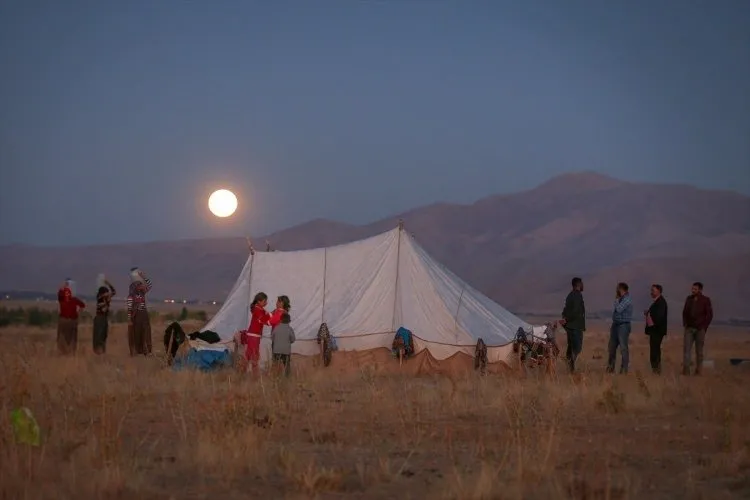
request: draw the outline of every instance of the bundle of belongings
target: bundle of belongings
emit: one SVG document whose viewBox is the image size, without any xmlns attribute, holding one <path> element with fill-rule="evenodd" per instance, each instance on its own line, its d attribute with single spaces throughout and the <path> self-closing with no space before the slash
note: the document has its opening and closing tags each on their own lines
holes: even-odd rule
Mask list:
<svg viewBox="0 0 750 500">
<path fill-rule="evenodd" d="M 169 365 L 175 360 L 178 351 L 185 344 L 188 339 L 191 341 L 201 341 L 211 345 L 222 341 L 217 333 L 209 330 L 196 332 L 186 335 L 183 329 L 179 323 L 175 321 L 169 324 L 165 330 L 163 341 Z M 187 354 L 186 359 L 175 361 L 175 369 L 183 367 L 192 366 L 202 369 L 211 368 L 216 364 L 220 364 L 224 363 L 226 354 L 220 351 L 197 351 L 193 349 Z"/>
<path fill-rule="evenodd" d="M 169 324 L 165 330 L 163 339 L 165 351 L 170 365 L 179 349 L 186 339 L 187 338 L 180 324 L 176 321 Z"/>
<path fill-rule="evenodd" d="M 520 326 L 517 332 L 513 344 L 513 351 L 520 354 L 521 362 L 530 361 L 534 364 L 540 364 L 546 361 L 557 357 L 560 351 L 555 338 L 555 332 L 557 328 L 557 323 L 552 324 L 548 323 L 543 327 L 543 331 L 535 332 L 537 331 L 526 332 Z"/>
<path fill-rule="evenodd" d="M 204 331 L 200 331 L 189 334 L 188 336 L 190 340 L 199 340 L 211 344 L 217 343 L 221 341 L 221 339 L 217 333 L 213 331 L 208 330 Z"/>
<path fill-rule="evenodd" d="M 321 347 L 323 359 L 323 363 L 325 367 L 330 365 L 332 358 L 332 352 L 338 350 L 335 338 L 331 335 L 326 322 L 323 322 L 320 327 L 317 334 L 317 342 Z"/>
<path fill-rule="evenodd" d="M 415 350 L 413 341 L 412 332 L 404 327 L 400 327 L 396 332 L 392 345 L 392 353 L 395 357 L 399 357 L 399 353 L 405 360 L 414 355 Z"/>
<path fill-rule="evenodd" d="M 481 374 L 485 374 L 488 362 L 488 354 L 487 347 L 482 338 L 479 338 L 476 345 L 475 349 L 474 366 L 475 370 L 479 370 Z"/>
</svg>

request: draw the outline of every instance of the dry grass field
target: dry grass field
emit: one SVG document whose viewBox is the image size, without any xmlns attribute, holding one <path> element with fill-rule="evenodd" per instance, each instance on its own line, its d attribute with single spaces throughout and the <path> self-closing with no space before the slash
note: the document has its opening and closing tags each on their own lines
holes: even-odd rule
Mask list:
<svg viewBox="0 0 750 500">
<path fill-rule="evenodd" d="M 603 371 L 606 324 L 592 325 L 585 338 L 582 376 L 572 378 L 559 362 L 558 375 L 408 376 L 366 365 L 343 376 L 322 368 L 299 373 L 288 380 L 266 377 L 256 381 L 229 371 L 207 374 L 169 371 L 159 357 L 129 359 L 124 325 L 114 325 L 105 357 L 91 354 L 91 324 L 82 326 L 78 356 L 64 359 L 55 355 L 55 330 L 14 327 L 0 329 L 0 491 L 2 498 L 292 498 L 617 499 L 676 498 L 693 499 L 750 498 L 750 368 L 729 366 L 728 357 L 750 357 L 750 336 L 746 330 L 715 329 L 709 332 L 707 355 L 717 363 L 701 377 L 679 377 L 681 338 L 674 332 L 665 342 L 665 374 L 660 377 L 649 374 L 646 336 L 633 333 L 631 374 L 611 377 Z M 15 443 L 9 419 L 11 409 L 23 403 L 33 411 L 42 429 L 43 446 L 35 448 Z M 159 352 L 163 325 L 154 325 L 154 343 Z"/>
</svg>

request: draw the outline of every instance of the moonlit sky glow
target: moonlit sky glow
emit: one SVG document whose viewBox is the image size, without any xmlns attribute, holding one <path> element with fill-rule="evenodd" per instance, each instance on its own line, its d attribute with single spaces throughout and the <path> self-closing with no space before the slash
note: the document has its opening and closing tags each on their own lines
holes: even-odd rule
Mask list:
<svg viewBox="0 0 750 500">
<path fill-rule="evenodd" d="M 572 170 L 595 170 L 628 180 L 685 183 L 750 192 L 750 0 L 549 0 L 472 2 L 395 0 L 235 1 L 134 0 L 126 2 L 29 0 L 0 2 L 0 179 L 0 244 L 76 245 L 267 233 L 320 216 L 360 224 L 435 201 L 471 202 L 483 196 L 529 188 L 557 174 Z M 221 224 L 205 209 L 208 195 L 223 186 L 235 191 L 241 208 Z"/>
</svg>

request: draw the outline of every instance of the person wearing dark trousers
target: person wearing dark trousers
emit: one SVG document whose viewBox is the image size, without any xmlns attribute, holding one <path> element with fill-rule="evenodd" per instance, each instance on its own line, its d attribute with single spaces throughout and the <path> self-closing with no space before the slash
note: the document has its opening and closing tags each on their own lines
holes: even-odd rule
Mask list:
<svg viewBox="0 0 750 500">
<path fill-rule="evenodd" d="M 570 372 L 574 374 L 576 360 L 582 351 L 583 343 L 583 334 L 586 328 L 585 319 L 585 306 L 582 293 L 584 288 L 582 279 L 578 277 L 574 277 L 571 282 L 572 289 L 567 296 L 560 323 L 565 329 L 567 337 L 567 346 L 566 357 Z"/>
<path fill-rule="evenodd" d="M 657 374 L 661 374 L 661 348 L 662 342 L 667 333 L 668 323 L 668 306 L 663 294 L 663 287 L 659 284 L 652 284 L 650 292 L 652 302 L 650 306 L 644 313 L 646 322 L 645 333 L 649 337 L 650 362 L 653 373 Z"/>
<path fill-rule="evenodd" d="M 712 302 L 707 296 L 703 295 L 703 284 L 700 282 L 695 282 L 692 286 L 691 293 L 686 299 L 682 314 L 684 331 L 683 358 L 683 375 L 690 375 L 691 356 L 693 347 L 695 344 L 696 358 L 696 362 L 695 375 L 700 375 L 702 370 L 702 365 L 704 357 L 704 347 L 706 332 L 712 321 L 713 315 Z"/>
<path fill-rule="evenodd" d="M 291 318 L 289 314 L 285 312 L 280 315 L 280 322 L 272 332 L 272 351 L 274 364 L 278 366 L 283 366 L 284 374 L 287 377 L 291 374 L 291 355 L 292 345 L 296 339 L 294 330 L 290 325 Z"/>
<path fill-rule="evenodd" d="M 614 373 L 618 348 L 620 349 L 621 357 L 621 361 L 620 374 L 627 374 L 629 366 L 629 336 L 631 332 L 633 309 L 632 299 L 629 293 L 629 286 L 623 282 L 619 282 L 616 288 L 616 297 L 614 302 L 608 349 L 608 360 L 607 373 Z"/>
<path fill-rule="evenodd" d="M 96 310 L 93 325 L 93 334 L 92 336 L 93 350 L 95 354 L 104 354 L 106 351 L 106 345 L 109 329 L 109 315 L 111 304 L 111 300 L 116 292 L 112 284 L 102 277 L 102 282 L 96 294 Z"/>
</svg>

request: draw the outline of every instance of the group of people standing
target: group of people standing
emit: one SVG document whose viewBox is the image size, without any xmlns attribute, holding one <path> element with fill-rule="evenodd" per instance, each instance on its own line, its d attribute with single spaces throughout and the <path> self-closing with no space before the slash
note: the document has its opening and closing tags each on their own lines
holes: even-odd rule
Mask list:
<svg viewBox="0 0 750 500">
<path fill-rule="evenodd" d="M 290 317 L 291 304 L 288 296 L 278 296 L 273 312 L 267 313 L 268 296 L 262 292 L 255 295 L 251 304 L 251 318 L 247 329 L 236 333 L 235 339 L 238 350 L 244 345 L 244 360 L 250 364 L 253 374 L 258 373 L 262 332 L 265 326 L 271 327 L 273 361 L 282 366 L 287 377 L 291 369 L 291 346 L 296 340 Z M 711 299 L 703 294 L 703 283 L 695 282 L 684 304 L 682 313 L 683 339 L 683 374 L 690 375 L 693 348 L 696 354 L 694 374 L 699 375 L 702 370 L 706 332 L 714 318 Z M 151 327 L 145 298 L 152 288 L 152 281 L 139 269 L 135 267 L 130 270 L 130 284 L 126 301 L 130 355 L 150 355 L 152 351 Z M 628 284 L 622 282 L 617 284 L 609 336 L 607 372 L 614 373 L 618 349 L 621 356 L 620 373 L 627 373 L 629 368 L 629 338 L 632 331 L 634 308 Z M 566 357 L 571 373 L 575 372 L 577 359 L 583 349 L 583 335 L 586 329 L 586 313 L 583 295 L 584 287 L 582 278 L 576 277 L 571 280 L 572 289 L 567 296 L 559 324 L 563 326 L 567 335 L 567 348 Z M 79 314 L 87 305 L 76 296 L 74 282 L 68 278 L 58 290 L 59 314 L 57 336 L 58 351 L 63 355 L 73 354 L 77 351 Z M 645 321 L 645 333 L 649 338 L 651 368 L 655 374 L 661 373 L 661 346 L 668 329 L 668 307 L 661 284 L 652 284 L 650 290 L 651 304 L 643 313 Z M 93 351 L 97 354 L 105 354 L 109 327 L 109 316 L 112 298 L 116 293 L 114 286 L 100 274 L 96 300 L 93 333 Z"/>
<path fill-rule="evenodd" d="M 682 310 L 683 342 L 683 363 L 682 374 L 687 375 L 691 374 L 692 352 L 694 348 L 696 354 L 694 374 L 701 375 L 704 356 L 704 347 L 706 332 L 713 319 L 713 310 L 710 298 L 703 294 L 703 283 L 695 282 L 692 286 L 690 295 L 686 299 Z M 629 338 L 631 333 L 634 307 L 627 283 L 622 282 L 617 284 L 609 336 L 607 372 L 614 374 L 618 348 L 621 356 L 620 373 L 627 374 L 629 367 Z M 583 296 L 584 285 L 581 278 L 575 277 L 571 281 L 572 288 L 566 299 L 560 323 L 566 331 L 568 344 L 566 356 L 571 373 L 575 372 L 576 360 L 582 351 L 583 343 L 583 334 L 586 329 L 585 306 Z M 645 321 L 644 333 L 649 336 L 650 360 L 652 371 L 656 374 L 661 374 L 661 346 L 668 329 L 668 306 L 663 294 L 663 287 L 659 284 L 652 284 L 650 290 L 651 304 L 643 313 Z"/>
<path fill-rule="evenodd" d="M 152 282 L 140 268 L 135 267 L 130 270 L 130 283 L 126 302 L 128 329 L 128 340 L 130 355 L 150 355 L 152 351 L 151 328 L 146 302 L 146 295 L 152 288 Z M 86 305 L 75 293 L 75 283 L 67 278 L 58 291 L 59 313 L 57 335 L 57 345 L 59 353 L 65 355 L 75 354 L 77 348 L 79 315 Z M 112 298 L 117 294 L 114 287 L 103 275 L 99 275 L 96 297 L 96 307 L 93 324 L 93 352 L 99 355 L 105 353 L 109 329 L 109 316 Z"/>
<path fill-rule="evenodd" d="M 291 369 L 291 346 L 296 340 L 294 331 L 290 324 L 291 320 L 290 313 L 291 306 L 289 297 L 285 295 L 277 297 L 276 306 L 273 312 L 269 313 L 265 310 L 269 300 L 265 293 L 261 292 L 255 295 L 251 304 L 251 319 L 247 329 L 237 332 L 236 338 L 238 346 L 245 345 L 244 357 L 245 361 L 250 363 L 253 375 L 257 375 L 260 356 L 260 343 L 264 326 L 271 326 L 272 350 L 274 364 L 282 365 L 286 376 L 289 376 Z"/>
</svg>

